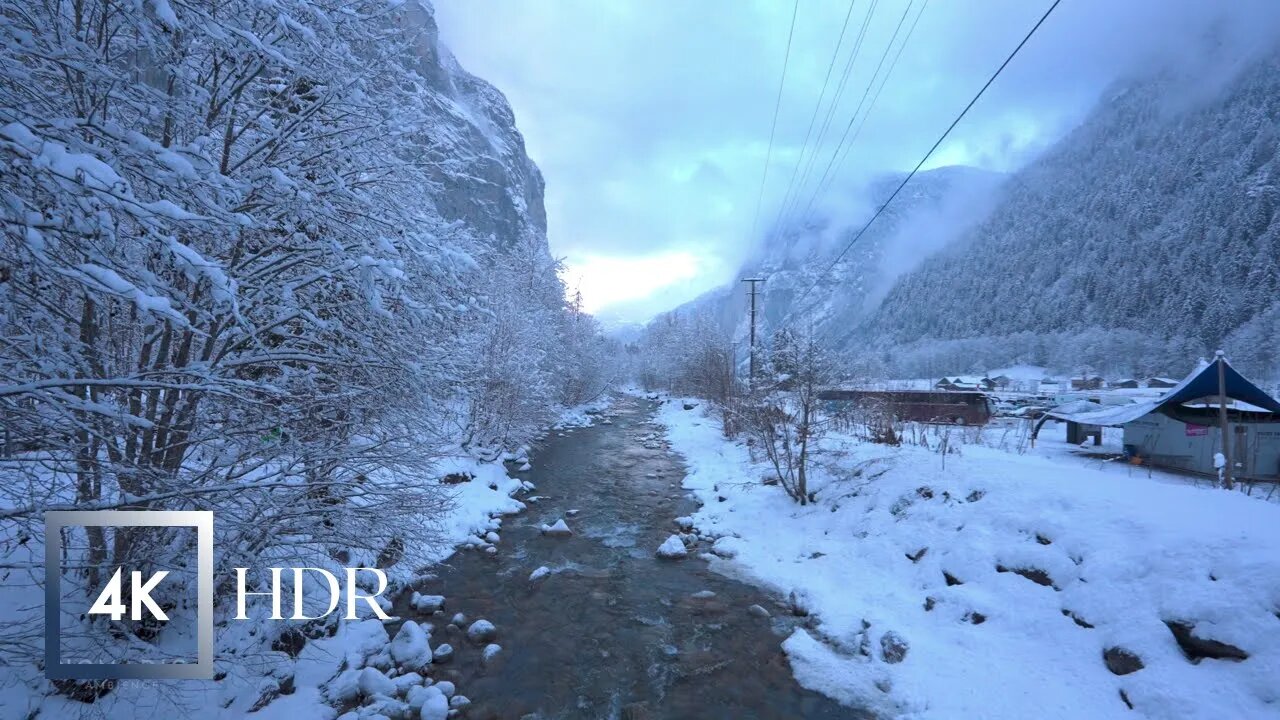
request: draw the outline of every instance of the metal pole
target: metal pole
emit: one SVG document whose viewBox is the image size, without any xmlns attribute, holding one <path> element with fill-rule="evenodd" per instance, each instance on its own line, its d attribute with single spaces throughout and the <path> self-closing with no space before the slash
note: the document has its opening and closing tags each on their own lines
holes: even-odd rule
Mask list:
<svg viewBox="0 0 1280 720">
<path fill-rule="evenodd" d="M 749 361 L 749 376 L 748 381 L 749 387 L 754 388 L 754 382 L 756 375 L 756 283 L 764 281 L 764 278 L 747 278 L 742 281 L 750 284 L 749 296 L 750 298 L 750 338 Z"/>
<path fill-rule="evenodd" d="M 1223 351 L 1219 350 L 1216 354 L 1216 359 L 1218 378 L 1218 399 L 1220 430 L 1222 441 L 1222 451 L 1225 463 L 1222 476 L 1225 489 L 1233 490 L 1233 470 L 1230 429 L 1227 408 L 1227 399 L 1225 387 L 1225 359 Z"/>
</svg>

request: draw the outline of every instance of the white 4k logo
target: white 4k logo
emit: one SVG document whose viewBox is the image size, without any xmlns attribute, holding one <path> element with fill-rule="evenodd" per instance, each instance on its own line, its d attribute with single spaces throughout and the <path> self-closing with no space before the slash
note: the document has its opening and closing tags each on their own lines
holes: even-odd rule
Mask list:
<svg viewBox="0 0 1280 720">
<path fill-rule="evenodd" d="M 167 621 L 168 617 L 148 594 L 168 575 L 168 571 L 157 571 L 144 585 L 141 572 L 132 571 L 131 578 L 132 612 L 129 619 L 136 621 L 142 621 L 142 606 L 145 604 L 151 614 L 158 620 Z M 118 568 L 111 579 L 88 611 L 89 615 L 98 614 L 109 615 L 113 620 L 120 621 L 124 614 L 125 606 L 122 601 L 122 568 Z"/>
</svg>

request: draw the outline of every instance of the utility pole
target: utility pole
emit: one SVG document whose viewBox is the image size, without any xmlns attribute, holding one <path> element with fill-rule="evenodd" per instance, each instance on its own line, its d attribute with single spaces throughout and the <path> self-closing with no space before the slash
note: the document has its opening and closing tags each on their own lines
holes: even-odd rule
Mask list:
<svg viewBox="0 0 1280 720">
<path fill-rule="evenodd" d="M 1217 365 L 1218 383 L 1218 400 L 1221 440 L 1224 463 L 1222 478 L 1225 489 L 1229 490 L 1233 489 L 1232 439 L 1230 433 L 1227 408 L 1227 399 L 1225 385 L 1225 358 L 1222 350 L 1217 350 L 1215 361 Z"/>
<path fill-rule="evenodd" d="M 749 283 L 750 287 L 748 294 L 750 301 L 750 337 L 749 360 L 749 387 L 753 389 L 756 375 L 756 306 L 757 284 L 766 281 L 763 277 L 744 278 L 742 282 Z"/>
</svg>

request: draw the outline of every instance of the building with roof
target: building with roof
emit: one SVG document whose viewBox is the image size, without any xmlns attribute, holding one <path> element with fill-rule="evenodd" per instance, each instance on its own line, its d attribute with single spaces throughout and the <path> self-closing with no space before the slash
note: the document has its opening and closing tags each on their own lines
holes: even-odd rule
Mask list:
<svg viewBox="0 0 1280 720">
<path fill-rule="evenodd" d="M 1100 442 L 1101 428 L 1123 428 L 1125 454 L 1134 462 L 1196 473 L 1216 474 L 1215 455 L 1224 451 L 1219 413 L 1219 370 L 1222 374 L 1222 389 L 1228 401 L 1226 405 L 1233 474 L 1242 479 L 1280 480 L 1280 403 L 1233 368 L 1224 357 L 1218 356 L 1213 363 L 1204 363 L 1184 379 L 1158 398 L 1109 407 L 1093 403 L 1072 403 L 1051 409 L 1034 428 L 1033 440 L 1046 419 L 1053 418 L 1065 421 L 1069 438 L 1081 442 L 1090 437 Z"/>
<path fill-rule="evenodd" d="M 1085 376 L 1071 378 L 1070 385 L 1072 390 L 1096 390 L 1103 386 L 1104 379 L 1098 375 L 1083 375 Z"/>
<path fill-rule="evenodd" d="M 951 376 L 942 378 L 933 386 L 937 389 L 951 391 L 965 391 L 969 392 L 993 390 L 996 385 L 992 379 L 984 376 Z"/>
</svg>

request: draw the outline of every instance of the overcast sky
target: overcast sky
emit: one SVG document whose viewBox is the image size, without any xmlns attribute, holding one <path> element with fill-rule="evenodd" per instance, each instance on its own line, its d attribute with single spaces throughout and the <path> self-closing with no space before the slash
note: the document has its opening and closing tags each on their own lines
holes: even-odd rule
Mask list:
<svg viewBox="0 0 1280 720">
<path fill-rule="evenodd" d="M 496 85 L 509 99 L 531 156 L 544 172 L 551 248 L 570 265 L 569 282 L 580 287 L 589 309 L 605 318 L 643 320 L 731 279 L 772 224 L 789 188 L 845 19 L 848 25 L 809 144 L 818 135 L 864 21 L 867 28 L 809 181 L 798 194 L 805 205 L 887 49 L 891 48 L 865 103 L 870 103 L 900 47 L 901 55 L 858 132 L 819 205 L 859 204 L 847 195 L 869 175 L 911 168 L 1050 4 L 1044 0 L 853 0 L 800 0 L 772 152 L 769 137 L 793 8 L 791 0 L 434 0 L 442 37 L 465 68 Z M 1259 42 L 1275 32 L 1280 0 L 1065 0 L 930 162 L 931 166 L 962 163 L 998 170 L 1014 170 L 1077 123 L 1107 85 L 1119 77 L 1167 62 L 1201 56 L 1211 37 L 1233 46 Z M 757 230 L 752 233 L 767 154 L 771 158 Z"/>
</svg>

